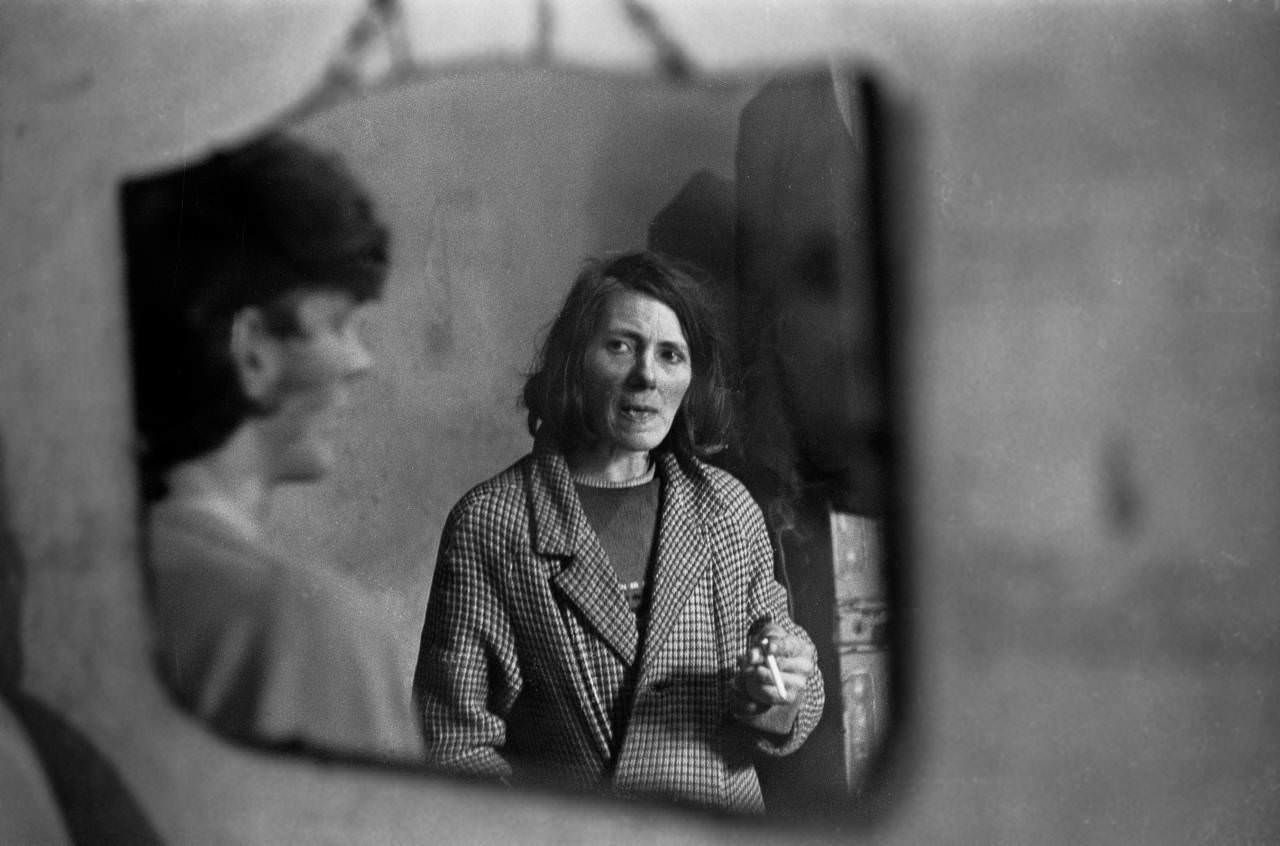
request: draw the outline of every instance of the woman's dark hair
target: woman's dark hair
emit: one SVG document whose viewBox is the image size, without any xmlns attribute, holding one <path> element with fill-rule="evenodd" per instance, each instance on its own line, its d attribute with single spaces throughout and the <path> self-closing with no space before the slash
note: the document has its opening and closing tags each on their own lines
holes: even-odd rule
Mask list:
<svg viewBox="0 0 1280 846">
<path fill-rule="evenodd" d="M 272 134 L 233 150 L 221 152 L 191 166 L 126 182 L 120 194 L 134 371 L 136 421 L 141 440 L 144 487 L 148 496 L 156 496 L 158 479 L 170 466 L 218 448 L 255 409 L 244 395 L 230 353 L 230 329 L 236 314 L 250 305 L 262 308 L 269 326 L 281 336 L 298 332 L 295 309 L 299 293 L 344 291 L 360 302 L 379 296 L 388 270 L 388 235 L 362 188 L 335 155 L 320 153 L 283 134 Z"/>
<path fill-rule="evenodd" d="M 608 297 L 617 291 L 631 291 L 650 297 L 668 306 L 675 314 L 689 346 L 693 377 L 669 433 L 658 449 L 671 451 L 680 459 L 703 458 L 724 448 L 729 426 L 731 404 L 722 350 L 713 313 L 696 270 L 653 251 L 637 251 L 586 261 L 551 326 L 538 353 L 532 374 L 527 378 L 522 395 L 531 435 L 550 437 L 565 450 L 594 442 L 600 435 L 593 430 L 585 395 L 584 363 L 587 344 L 595 333 Z"/>
</svg>

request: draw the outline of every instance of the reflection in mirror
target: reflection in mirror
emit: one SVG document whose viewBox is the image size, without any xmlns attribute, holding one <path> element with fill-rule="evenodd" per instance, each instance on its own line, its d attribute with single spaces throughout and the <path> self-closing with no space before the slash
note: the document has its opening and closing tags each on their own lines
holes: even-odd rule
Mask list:
<svg viewBox="0 0 1280 846">
<path fill-rule="evenodd" d="M 448 771 L 780 816 L 842 813 L 857 801 L 889 726 L 888 598 L 882 541 L 887 479 L 882 303 L 867 172 L 869 128 L 862 76 L 836 66 L 760 80 L 678 85 L 545 68 L 401 78 L 362 97 L 310 110 L 281 135 L 188 172 L 135 181 L 124 193 L 138 407 L 149 500 L 150 554 L 162 668 L 182 703 L 236 739 L 425 762 Z M 581 326 L 567 320 L 563 350 L 551 328 L 575 279 L 585 279 Z M 723 371 L 714 379 L 697 301 L 716 326 Z M 155 427 L 200 434 L 175 460 Z M 723 431 L 705 410 L 718 396 L 733 420 Z M 166 610 L 167 580 L 182 579 L 184 596 Z M 757 635 L 773 639 L 780 689 Z M 190 408 L 150 408 L 149 393 Z M 619 583 L 640 583 L 633 609 Z M 637 488 L 600 486 L 636 476 Z M 311 449 L 305 473 L 291 462 Z M 358 331 L 356 313 L 375 299 Z"/>
<path fill-rule="evenodd" d="M 264 525 L 274 489 L 285 483 L 312 483 L 328 475 L 336 463 L 335 417 L 348 400 L 352 383 L 368 371 L 371 359 L 356 331 L 359 307 L 379 296 L 386 276 L 388 235 L 364 190 L 339 161 L 285 135 L 272 135 L 164 174 L 132 180 L 123 187 L 122 204 L 134 358 L 136 416 L 142 448 L 140 474 L 146 503 L 149 578 L 163 674 L 178 700 L 227 736 L 413 760 L 421 749 L 401 688 L 394 632 L 371 630 L 382 617 L 376 605 L 336 573 L 274 547 Z"/>
</svg>

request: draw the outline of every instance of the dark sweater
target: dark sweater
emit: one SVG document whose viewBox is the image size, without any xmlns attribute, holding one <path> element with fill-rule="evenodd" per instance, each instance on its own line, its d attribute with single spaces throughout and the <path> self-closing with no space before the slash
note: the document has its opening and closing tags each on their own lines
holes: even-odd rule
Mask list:
<svg viewBox="0 0 1280 846">
<path fill-rule="evenodd" d="M 660 491 L 659 479 L 655 478 L 646 483 L 626 488 L 602 488 L 579 484 L 575 486 L 587 518 L 614 568 L 621 588 L 625 594 L 633 612 L 641 613 L 645 603 L 645 589 L 655 541 Z"/>
</svg>

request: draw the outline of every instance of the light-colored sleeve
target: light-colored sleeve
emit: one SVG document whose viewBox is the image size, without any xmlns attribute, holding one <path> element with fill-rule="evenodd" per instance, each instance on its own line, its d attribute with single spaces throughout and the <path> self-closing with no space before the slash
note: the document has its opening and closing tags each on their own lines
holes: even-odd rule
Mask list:
<svg viewBox="0 0 1280 846">
<path fill-rule="evenodd" d="M 515 657 L 515 645 L 503 591 L 503 526 L 482 498 L 468 495 L 455 508 L 445 523 L 426 612 L 413 686 L 414 700 L 421 722 L 429 764 L 445 771 L 506 780 L 511 776 L 511 767 L 500 752 L 506 741 L 507 717 L 520 691 L 521 679 Z"/>
<path fill-rule="evenodd" d="M 209 638 L 204 651 L 196 710 L 223 733 L 247 740 L 299 745 L 304 748 L 395 761 L 422 762 L 422 743 L 408 703 L 407 665 L 396 650 L 399 636 L 374 615 L 359 587 L 314 571 L 288 574 L 274 582 L 272 588 L 225 612 L 216 637 Z"/>
<path fill-rule="evenodd" d="M 358 583 L 319 562 L 299 562 L 280 557 L 258 544 L 250 543 L 198 515 L 170 509 L 153 515 L 149 551 L 153 582 L 153 605 L 162 670 L 178 702 L 221 734 L 238 740 L 292 746 L 346 755 L 422 762 L 422 743 L 409 702 L 410 658 L 407 645 L 413 638 L 391 626 L 386 607 Z"/>
<path fill-rule="evenodd" d="M 263 646 L 257 722 L 260 734 L 280 736 L 296 733 L 303 741 L 383 759 L 422 762 L 422 741 L 409 704 L 408 662 L 402 658 L 403 633 L 395 631 L 364 588 L 340 578 L 322 578 L 310 573 L 310 578 L 286 591 L 288 599 L 277 602 Z"/>
</svg>

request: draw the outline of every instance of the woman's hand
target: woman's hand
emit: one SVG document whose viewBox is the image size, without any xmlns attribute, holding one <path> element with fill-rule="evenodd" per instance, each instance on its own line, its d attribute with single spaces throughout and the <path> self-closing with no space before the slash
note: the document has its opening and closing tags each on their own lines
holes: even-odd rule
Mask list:
<svg viewBox="0 0 1280 846">
<path fill-rule="evenodd" d="M 751 641 L 747 650 L 738 657 L 738 672 L 734 685 L 749 701 L 764 708 L 795 701 L 799 693 L 805 686 L 815 667 L 814 649 L 807 641 L 791 634 L 777 624 L 771 622 L 753 628 Z"/>
</svg>

